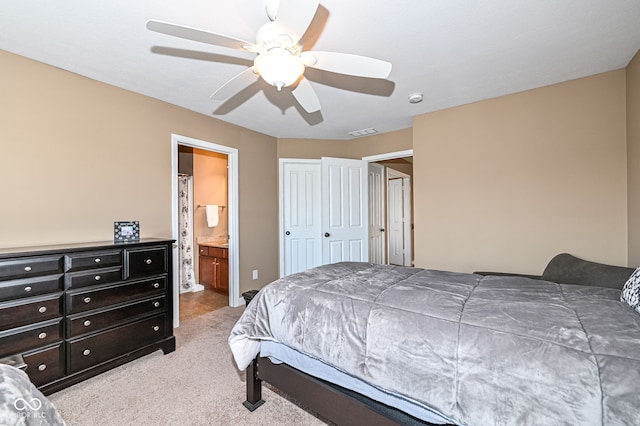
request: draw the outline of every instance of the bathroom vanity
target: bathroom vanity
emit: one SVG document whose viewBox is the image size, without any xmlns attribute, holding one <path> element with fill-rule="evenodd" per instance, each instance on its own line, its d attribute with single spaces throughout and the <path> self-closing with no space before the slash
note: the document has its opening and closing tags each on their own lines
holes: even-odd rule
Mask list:
<svg viewBox="0 0 640 426">
<path fill-rule="evenodd" d="M 229 290 L 228 248 L 228 243 L 199 243 L 199 282 L 210 289 L 228 296 Z"/>
</svg>

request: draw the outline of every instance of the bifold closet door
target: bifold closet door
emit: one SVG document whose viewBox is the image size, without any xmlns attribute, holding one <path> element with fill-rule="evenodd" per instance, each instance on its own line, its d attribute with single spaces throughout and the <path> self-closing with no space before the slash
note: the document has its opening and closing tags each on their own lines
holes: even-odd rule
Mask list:
<svg viewBox="0 0 640 426">
<path fill-rule="evenodd" d="M 322 224 L 323 232 L 322 255 L 323 264 L 345 261 L 368 261 L 369 256 L 368 193 L 368 163 L 361 160 L 323 157 L 321 161 L 322 169 Z"/>
<path fill-rule="evenodd" d="M 334 158 L 323 158 L 319 160 L 299 160 L 291 159 L 281 160 L 281 252 L 280 275 L 285 276 L 324 264 L 345 261 L 367 261 L 369 256 L 368 250 L 368 166 L 365 161 Z"/>
<path fill-rule="evenodd" d="M 282 277 L 320 265 L 322 261 L 321 216 L 321 170 L 320 161 L 314 162 L 288 162 L 283 164 L 282 171 L 282 230 L 281 243 L 283 248 Z"/>
</svg>

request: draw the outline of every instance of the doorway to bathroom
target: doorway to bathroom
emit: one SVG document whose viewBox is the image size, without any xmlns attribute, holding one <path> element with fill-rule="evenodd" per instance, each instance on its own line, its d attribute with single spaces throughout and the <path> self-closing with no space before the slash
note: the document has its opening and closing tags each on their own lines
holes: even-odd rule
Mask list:
<svg viewBox="0 0 640 426">
<path fill-rule="evenodd" d="M 238 306 L 237 215 L 237 150 L 207 142 L 173 134 L 172 140 L 173 198 L 173 235 L 176 242 L 174 249 L 174 327 L 181 320 L 186 320 L 226 306 Z"/>
</svg>

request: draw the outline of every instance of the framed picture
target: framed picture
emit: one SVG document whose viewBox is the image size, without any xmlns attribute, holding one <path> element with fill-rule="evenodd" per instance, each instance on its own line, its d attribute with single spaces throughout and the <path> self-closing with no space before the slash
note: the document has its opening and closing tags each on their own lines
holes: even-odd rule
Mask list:
<svg viewBox="0 0 640 426">
<path fill-rule="evenodd" d="M 139 241 L 140 237 L 140 229 L 138 221 L 129 221 L 125 222 L 114 222 L 114 242 L 122 242 Z"/>
</svg>

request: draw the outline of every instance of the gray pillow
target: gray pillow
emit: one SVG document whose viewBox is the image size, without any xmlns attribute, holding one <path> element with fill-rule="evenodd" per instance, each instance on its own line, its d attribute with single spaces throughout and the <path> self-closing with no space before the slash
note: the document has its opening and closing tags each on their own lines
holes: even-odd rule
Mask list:
<svg viewBox="0 0 640 426">
<path fill-rule="evenodd" d="M 639 313 L 640 313 L 640 267 L 638 267 L 624 285 L 621 295 L 620 300 L 627 303 Z"/>
<path fill-rule="evenodd" d="M 542 275 L 543 280 L 566 284 L 574 284 L 622 289 L 626 282 L 634 271 L 634 268 L 631 268 L 609 265 L 587 261 L 576 257 L 565 252 L 554 257 L 547 266 Z"/>
</svg>

